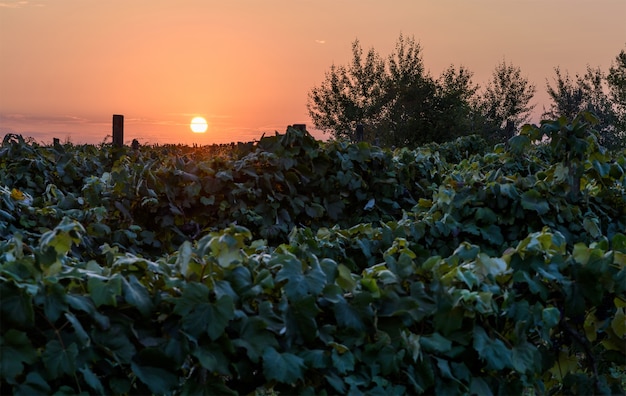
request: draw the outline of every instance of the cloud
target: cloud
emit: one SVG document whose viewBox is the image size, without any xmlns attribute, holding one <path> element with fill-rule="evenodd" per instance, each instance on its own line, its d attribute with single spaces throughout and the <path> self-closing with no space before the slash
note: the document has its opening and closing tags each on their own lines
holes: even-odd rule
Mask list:
<svg viewBox="0 0 626 396">
<path fill-rule="evenodd" d="M 43 7 L 43 4 L 40 3 L 34 4 L 28 1 L 21 0 L 19 1 L 6 1 L 0 2 L 0 8 L 9 8 L 14 9 L 26 7 L 28 6 Z"/>
<path fill-rule="evenodd" d="M 82 117 L 70 115 L 62 115 L 58 116 L 50 115 L 37 115 L 17 113 L 0 113 L 0 120 L 9 123 L 20 123 L 43 124 L 76 124 L 99 123 Z"/>
<path fill-rule="evenodd" d="M 324 44 L 327 42 L 324 40 L 317 39 L 314 41 L 318 44 Z"/>
</svg>

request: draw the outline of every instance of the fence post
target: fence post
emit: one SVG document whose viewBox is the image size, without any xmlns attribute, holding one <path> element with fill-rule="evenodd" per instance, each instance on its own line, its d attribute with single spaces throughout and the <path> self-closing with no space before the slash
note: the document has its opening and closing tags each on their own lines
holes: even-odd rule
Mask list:
<svg viewBox="0 0 626 396">
<path fill-rule="evenodd" d="M 124 115 L 117 115 L 113 114 L 112 126 L 113 146 L 118 147 L 123 147 L 124 123 Z"/>
</svg>

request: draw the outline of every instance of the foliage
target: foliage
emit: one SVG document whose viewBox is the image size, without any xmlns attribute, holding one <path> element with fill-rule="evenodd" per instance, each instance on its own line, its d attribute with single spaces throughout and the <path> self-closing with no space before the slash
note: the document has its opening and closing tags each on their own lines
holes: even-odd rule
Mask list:
<svg viewBox="0 0 626 396">
<path fill-rule="evenodd" d="M 352 45 L 352 63 L 347 66 L 331 66 L 330 70 L 326 73 L 325 80 L 319 87 L 315 87 L 310 91 L 307 106 L 315 127 L 327 132 L 332 131 L 334 137 L 355 140 L 354 132 L 357 123 L 375 125 L 379 122 L 386 100 L 386 79 L 385 62 L 374 49 L 370 49 L 363 60 L 363 51 L 358 40 L 355 40 Z"/>
<path fill-rule="evenodd" d="M 563 118 L 525 127 L 507 146 L 487 147 L 477 136 L 442 145 L 388 151 L 367 144 L 321 143 L 297 129 L 264 138 L 233 156 L 208 157 L 202 148 L 162 147 L 119 148 L 63 145 L 41 146 L 12 135 L 4 139 L 0 155 L 0 374 L 1 394 L 618 394 L 624 392 L 626 327 L 626 185 L 624 153 L 608 155 L 598 144 L 592 115 L 582 114 L 572 120 Z"/>
<path fill-rule="evenodd" d="M 599 138 L 601 143 L 606 147 L 613 149 L 623 148 L 626 128 L 626 72 L 626 53 L 622 50 L 609 69 L 608 75 L 604 73 L 601 69 L 588 66 L 585 74 L 581 76 L 577 74 L 573 80 L 568 73 L 563 74 L 559 67 L 555 68 L 554 87 L 547 82 L 547 91 L 552 101 L 548 109 L 544 111 L 543 117 L 556 118 L 563 116 L 571 119 L 581 112 L 593 112 L 600 121 L 596 127 L 600 133 Z"/>
<path fill-rule="evenodd" d="M 536 90 L 535 86 L 529 82 L 527 78 L 522 76 L 520 68 L 503 61 L 495 67 L 492 76 L 479 100 L 479 108 L 482 115 L 482 121 L 486 124 L 482 127 L 487 137 L 498 142 L 504 142 L 513 136 L 514 132 L 518 130 L 520 126 L 528 121 L 531 113 L 535 106 L 530 104 Z"/>
<path fill-rule="evenodd" d="M 331 134 L 334 138 L 356 140 L 355 131 L 357 123 L 365 125 L 365 140 L 389 147 L 415 147 L 424 143 L 448 141 L 467 133 L 472 107 L 470 103 L 477 89 L 471 81 L 472 73 L 462 66 L 457 70 L 452 66 L 443 72 L 439 79 L 434 79 L 426 70 L 423 63 L 421 46 L 413 38 L 400 35 L 393 53 L 385 60 L 372 47 L 364 58 L 358 39 L 352 45 L 353 61 L 347 66 L 332 66 L 321 84 L 309 91 L 307 107 L 315 127 Z"/>
</svg>

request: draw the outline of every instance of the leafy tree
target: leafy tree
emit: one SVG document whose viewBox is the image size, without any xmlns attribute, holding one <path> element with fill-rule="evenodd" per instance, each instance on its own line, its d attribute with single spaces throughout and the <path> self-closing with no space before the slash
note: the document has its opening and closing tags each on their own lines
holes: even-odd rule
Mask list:
<svg viewBox="0 0 626 396">
<path fill-rule="evenodd" d="M 557 118 L 561 115 L 571 119 L 580 112 L 583 106 L 584 98 L 585 94 L 581 85 L 576 83 L 570 78 L 569 73 L 562 74 L 561 69 L 556 66 L 555 71 L 556 76 L 554 80 L 556 86 L 551 86 L 547 81 L 547 91 L 552 101 L 549 108 L 541 115 L 545 118 Z"/>
<path fill-rule="evenodd" d="M 616 126 L 618 131 L 618 135 L 623 145 L 626 138 L 626 55 L 626 51 L 622 50 L 616 57 L 614 62 L 609 69 L 609 72 L 606 78 L 608 84 L 610 97 L 616 117 Z"/>
<path fill-rule="evenodd" d="M 473 132 L 474 127 L 472 120 L 477 107 L 476 104 L 478 86 L 472 82 L 473 73 L 466 68 L 461 66 L 457 69 L 451 64 L 440 76 L 437 81 L 436 110 L 438 114 L 437 121 L 433 126 L 433 132 L 437 138 L 431 139 L 436 142 L 449 141 L 457 137 Z"/>
<path fill-rule="evenodd" d="M 387 91 L 385 85 L 387 80 L 384 61 L 374 49 L 370 49 L 364 59 L 362 49 L 358 40 L 355 40 L 352 45 L 352 62 L 347 66 L 332 66 L 326 74 L 324 82 L 319 86 L 315 87 L 309 92 L 307 106 L 309 113 L 316 128 L 332 133 L 335 138 L 353 138 L 353 132 L 357 123 L 372 124 L 378 124 L 381 118 L 382 108 L 387 96 Z"/>
<path fill-rule="evenodd" d="M 572 79 L 568 72 L 562 73 L 559 67 L 555 68 L 554 87 L 547 82 L 547 91 L 552 101 L 549 108 L 543 114 L 544 118 L 557 118 L 561 116 L 573 118 L 578 114 L 584 112 L 591 112 L 597 117 L 598 121 L 596 128 L 599 132 L 600 143 L 607 147 L 618 147 L 621 141 L 618 124 L 619 104 L 619 68 L 614 68 L 613 75 L 614 85 L 610 85 L 608 77 L 604 75 L 600 68 L 592 68 L 588 66 L 585 75 L 577 75 Z"/>
<path fill-rule="evenodd" d="M 520 126 L 528 121 L 535 105 L 530 103 L 535 94 L 536 88 L 527 78 L 522 76 L 520 68 L 503 61 L 496 66 L 490 80 L 480 98 L 479 105 L 481 116 L 481 129 L 486 136 L 497 141 L 507 141 Z"/>
<path fill-rule="evenodd" d="M 437 80 L 426 71 L 423 63 L 421 46 L 413 38 L 400 35 L 393 53 L 385 60 L 371 48 L 364 60 L 358 39 L 352 44 L 353 59 L 349 67 L 332 65 L 323 83 L 309 91 L 307 107 L 315 127 L 331 134 L 336 138 L 353 138 L 355 128 L 358 123 L 366 125 L 366 138 L 383 145 L 413 147 L 424 143 L 448 141 L 468 132 L 468 115 L 472 108 L 470 99 L 475 95 L 476 89 L 471 80 L 473 74 L 464 67 L 456 69 L 451 65 Z"/>
<path fill-rule="evenodd" d="M 416 140 L 429 141 L 423 134 L 427 134 L 434 105 L 437 88 L 433 79 L 426 71 L 421 56 L 421 46 L 412 38 L 406 38 L 400 34 L 394 53 L 388 57 L 388 64 L 387 85 L 388 89 L 386 101 L 385 128 L 389 132 L 380 137 L 386 145 L 409 146 Z M 420 134 L 425 139 L 417 139 Z"/>
</svg>

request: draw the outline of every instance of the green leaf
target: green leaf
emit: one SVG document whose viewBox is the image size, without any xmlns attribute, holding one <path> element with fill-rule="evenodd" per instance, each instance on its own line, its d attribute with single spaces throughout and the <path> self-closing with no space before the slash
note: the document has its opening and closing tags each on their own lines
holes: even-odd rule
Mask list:
<svg viewBox="0 0 626 396">
<path fill-rule="evenodd" d="M 493 392 L 489 386 L 482 378 L 478 377 L 472 377 L 470 385 L 470 393 L 473 395 L 489 396 L 493 395 Z"/>
<path fill-rule="evenodd" d="M 108 330 L 104 331 L 100 330 L 93 332 L 92 338 L 92 342 L 105 350 L 118 362 L 124 364 L 128 364 L 136 353 L 136 349 L 121 325 L 117 324 L 113 324 Z"/>
<path fill-rule="evenodd" d="M 342 201 L 338 199 L 332 201 L 327 198 L 324 198 L 324 206 L 329 218 L 334 221 L 338 220 L 342 215 L 345 209 L 345 205 Z"/>
<path fill-rule="evenodd" d="M 324 212 L 324 207 L 319 204 L 315 203 L 311 203 L 311 204 L 306 206 L 305 208 L 305 212 L 309 217 L 314 218 L 319 218 L 323 216 Z"/>
<path fill-rule="evenodd" d="M 555 307 L 550 307 L 542 309 L 542 319 L 543 323 L 546 328 L 550 329 L 556 326 L 560 321 L 561 315 L 559 309 Z"/>
<path fill-rule="evenodd" d="M 361 314 L 357 309 L 343 299 L 334 305 L 334 310 L 337 324 L 343 327 L 351 328 L 357 330 L 364 330 L 366 327 Z"/>
<path fill-rule="evenodd" d="M 616 233 L 613 237 L 611 241 L 612 246 L 612 250 L 619 251 L 623 253 L 626 253 L 626 235 L 620 233 Z"/>
<path fill-rule="evenodd" d="M 179 379 L 177 374 L 163 368 L 144 365 L 141 365 L 132 360 L 131 365 L 132 371 L 137 377 L 142 382 L 148 387 L 153 394 L 170 394 L 172 389 L 179 384 Z"/>
<path fill-rule="evenodd" d="M 535 361 L 540 362 L 540 356 L 538 351 L 536 347 L 530 343 L 526 342 L 524 343 L 513 347 L 511 357 L 513 368 L 518 372 L 523 374 L 528 373 L 536 372 L 540 369 L 536 366 Z"/>
<path fill-rule="evenodd" d="M 117 297 L 122 295 L 122 278 L 117 273 L 106 281 L 95 277 L 88 278 L 88 290 L 92 299 L 97 307 L 104 305 L 117 306 Z"/>
<path fill-rule="evenodd" d="M 225 355 L 221 345 L 214 343 L 209 343 L 204 345 L 199 346 L 193 350 L 192 355 L 197 358 L 201 366 L 210 372 L 226 376 L 231 374 L 228 368 L 230 364 L 229 360 Z"/>
<path fill-rule="evenodd" d="M 93 301 L 89 297 L 80 295 L 71 294 L 67 294 L 66 298 L 69 306 L 76 310 L 82 311 L 87 313 L 102 329 L 108 329 L 110 326 L 110 321 L 108 317 L 98 312 Z"/>
<path fill-rule="evenodd" d="M 24 363 L 31 364 L 35 362 L 37 358 L 37 351 L 33 348 L 29 339 L 26 333 L 14 329 L 10 329 L 2 336 L 0 336 L 0 377 L 11 382 L 24 371 Z"/>
<path fill-rule="evenodd" d="M 143 316 L 146 317 L 152 313 L 153 303 L 150 295 L 148 291 L 137 279 L 134 275 L 130 275 L 130 281 L 123 277 L 123 294 L 126 302 L 131 305 L 136 307 Z"/>
<path fill-rule="evenodd" d="M 212 340 L 215 340 L 222 335 L 229 321 L 234 318 L 235 313 L 233 300 L 230 296 L 224 295 L 215 301 L 215 303 L 201 303 L 193 307 L 193 309 L 182 318 L 183 329 L 190 334 L 197 338 L 203 333 L 207 333 Z"/>
<path fill-rule="evenodd" d="M 55 322 L 64 312 L 68 311 L 68 307 L 65 288 L 59 283 L 55 283 L 47 286 L 44 293 L 44 289 L 40 289 L 40 293 L 37 297 L 37 303 L 40 303 L 39 297 L 43 299 L 44 311 L 49 320 Z"/>
<path fill-rule="evenodd" d="M 352 273 L 348 267 L 343 264 L 339 264 L 337 267 L 338 272 L 336 280 L 337 285 L 338 285 L 344 290 L 349 291 L 353 291 L 356 286 L 356 280 L 353 278 Z"/>
<path fill-rule="evenodd" d="M 488 370 L 502 370 L 506 367 L 511 367 L 511 352 L 500 339 L 491 339 L 487 334 L 483 328 L 479 326 L 475 326 L 474 331 L 474 339 L 473 346 L 482 360 L 485 362 L 485 368 Z"/>
<path fill-rule="evenodd" d="M 6 287 L 2 284 L 0 284 L 0 292 L 1 300 L 0 309 L 2 313 L 2 320 L 16 325 L 19 327 L 30 327 L 34 321 L 34 313 L 32 297 L 26 293 L 23 289 L 17 289 L 13 287 Z"/>
<path fill-rule="evenodd" d="M 336 369 L 339 374 L 345 375 L 349 372 L 354 370 L 355 364 L 355 358 L 353 354 L 349 350 L 343 353 L 338 353 L 337 349 L 332 349 L 331 355 L 332 367 Z M 381 364 L 385 364 L 385 362 L 381 362 Z"/>
<path fill-rule="evenodd" d="M 102 384 L 98 377 L 89 367 L 85 366 L 85 367 L 79 369 L 78 371 L 82 373 L 85 383 L 94 390 L 96 394 L 102 395 L 106 393 Z"/>
<path fill-rule="evenodd" d="M 51 378 L 59 378 L 63 375 L 74 375 L 76 368 L 76 359 L 78 355 L 78 348 L 75 343 L 71 343 L 68 347 L 64 347 L 58 340 L 54 339 L 47 343 L 42 354 L 42 360 Z"/>
<path fill-rule="evenodd" d="M 75 335 L 82 346 L 89 346 L 91 341 L 90 337 L 84 329 L 80 322 L 73 313 L 67 311 L 64 315 L 71 324 L 74 329 Z"/>
<path fill-rule="evenodd" d="M 599 227 L 598 223 L 598 219 L 596 218 L 585 217 L 583 221 L 583 226 L 586 231 L 590 234 L 592 238 L 597 239 L 601 237 L 602 233 Z"/>
<path fill-rule="evenodd" d="M 266 329 L 267 325 L 264 320 L 258 317 L 249 317 L 241 319 L 244 320 L 240 333 L 240 338 L 233 340 L 233 345 L 245 348 L 248 356 L 252 362 L 257 363 L 262 355 L 266 347 L 272 347 L 276 348 L 279 346 L 275 335 Z"/>
<path fill-rule="evenodd" d="M 28 373 L 24 382 L 18 386 L 14 388 L 14 395 L 17 396 L 50 395 L 51 393 L 51 389 L 49 385 L 46 381 L 38 371 L 32 371 Z"/>
<path fill-rule="evenodd" d="M 452 342 L 438 333 L 434 333 L 426 336 L 421 336 L 419 340 L 422 347 L 425 351 L 443 354 L 450 351 L 452 347 Z"/>
<path fill-rule="evenodd" d="M 490 224 L 490 225 L 480 228 L 480 232 L 482 237 L 487 241 L 494 245 L 500 245 L 504 242 L 504 238 L 502 234 L 499 226 L 494 224 Z"/>
<path fill-rule="evenodd" d="M 272 347 L 267 347 L 263 354 L 263 370 L 266 380 L 275 380 L 282 383 L 292 384 L 303 379 L 304 369 L 305 369 L 304 360 L 296 355 L 286 352 L 281 354 Z"/>
<path fill-rule="evenodd" d="M 194 309 L 196 305 L 208 302 L 210 291 L 206 285 L 198 282 L 187 282 L 180 298 L 177 299 L 174 309 L 174 313 L 183 316 L 185 316 Z"/>
<path fill-rule="evenodd" d="M 545 214 L 551 209 L 548 203 L 545 199 L 540 193 L 533 189 L 532 189 L 522 194 L 521 201 L 522 206 L 524 209 L 537 211 L 536 212 L 541 215 Z"/>
<path fill-rule="evenodd" d="M 409 382 L 417 394 L 424 394 L 435 382 L 435 377 L 433 368 L 430 359 L 421 359 L 421 360 L 407 367 L 408 370 L 406 372 L 409 379 Z"/>
<path fill-rule="evenodd" d="M 327 367 L 328 361 L 327 352 L 323 350 L 317 349 L 312 350 L 306 349 L 299 353 L 299 356 L 303 358 L 303 361 L 307 367 L 315 369 L 323 369 Z"/>
<path fill-rule="evenodd" d="M 309 271 L 303 272 L 303 263 L 296 257 L 292 254 L 288 253 L 282 253 L 271 259 L 270 265 L 278 263 L 282 264 L 282 268 L 278 272 L 275 279 L 278 282 L 287 281 L 284 287 L 286 293 L 290 300 L 299 300 L 310 294 L 315 295 L 320 294 L 326 284 L 326 276 L 319 264 L 315 262 L 311 265 Z"/>
</svg>

